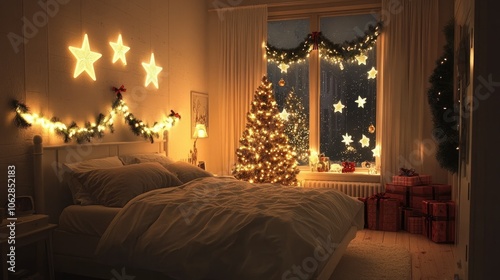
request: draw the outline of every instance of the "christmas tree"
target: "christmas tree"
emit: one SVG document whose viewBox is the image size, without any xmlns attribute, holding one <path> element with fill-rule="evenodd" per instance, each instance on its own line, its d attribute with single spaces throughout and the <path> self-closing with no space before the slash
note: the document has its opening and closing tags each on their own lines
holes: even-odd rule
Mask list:
<svg viewBox="0 0 500 280">
<path fill-rule="evenodd" d="M 304 107 L 302 101 L 295 93 L 293 88 L 292 88 L 285 100 L 284 110 L 288 113 L 288 117 L 285 121 L 285 132 L 289 140 L 289 143 L 295 150 L 299 164 L 307 164 L 309 155 L 309 137 L 308 122 Z"/>
<path fill-rule="evenodd" d="M 266 76 L 263 76 L 261 84 L 255 92 L 250 110 L 247 115 L 247 123 L 246 128 L 240 141 L 240 147 L 236 150 L 237 161 L 232 173 L 238 179 L 255 183 L 279 183 L 285 185 L 297 185 L 297 181 L 296 176 L 299 172 L 297 164 L 295 152 L 288 142 L 288 138 L 284 132 L 285 128 L 284 123 L 279 114 L 279 111 L 274 96 L 272 84 L 268 80 Z"/>
<path fill-rule="evenodd" d="M 446 169 L 454 173 L 458 171 L 459 154 L 458 147 L 459 143 L 458 122 L 458 114 L 454 112 L 453 75 L 453 71 L 454 55 L 453 51 L 454 45 L 454 23 L 453 21 L 445 27 L 445 34 L 447 42 L 444 48 L 444 52 L 440 58 L 436 61 L 436 67 L 430 78 L 431 87 L 428 91 L 428 100 L 433 118 L 434 128 L 433 133 L 438 142 L 438 148 L 436 157 L 441 167 Z"/>
</svg>

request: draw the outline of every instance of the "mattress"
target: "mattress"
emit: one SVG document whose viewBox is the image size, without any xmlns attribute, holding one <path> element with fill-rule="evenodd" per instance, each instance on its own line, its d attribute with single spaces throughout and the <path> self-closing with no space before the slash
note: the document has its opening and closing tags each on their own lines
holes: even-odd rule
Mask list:
<svg viewBox="0 0 500 280">
<path fill-rule="evenodd" d="M 100 237 L 106 230 L 108 226 L 120 210 L 122 208 L 115 208 L 98 205 L 80 206 L 82 205 L 71 205 L 64 209 L 59 219 L 59 225 L 58 229 L 66 232 Z"/>
</svg>

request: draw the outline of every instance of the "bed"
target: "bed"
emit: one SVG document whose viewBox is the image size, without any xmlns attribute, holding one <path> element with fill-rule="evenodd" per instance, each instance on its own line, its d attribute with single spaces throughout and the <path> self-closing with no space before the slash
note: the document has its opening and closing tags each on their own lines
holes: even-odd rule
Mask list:
<svg viewBox="0 0 500 280">
<path fill-rule="evenodd" d="M 168 158 L 166 134 L 165 139 L 152 144 L 144 142 L 110 143 L 79 145 L 43 146 L 40 136 L 34 138 L 35 172 L 35 204 L 37 212 L 49 214 L 51 222 L 59 224 L 53 235 L 55 272 L 107 279 L 122 279 L 128 275 L 140 279 L 329 279 L 350 241 L 355 237 L 356 231 L 363 228 L 363 203 L 333 189 L 310 189 L 267 184 L 255 185 L 228 177 L 218 177 L 186 163 L 173 161 Z M 101 166 L 84 165 L 89 162 L 100 162 Z M 112 166 L 118 158 L 123 166 Z"/>
</svg>

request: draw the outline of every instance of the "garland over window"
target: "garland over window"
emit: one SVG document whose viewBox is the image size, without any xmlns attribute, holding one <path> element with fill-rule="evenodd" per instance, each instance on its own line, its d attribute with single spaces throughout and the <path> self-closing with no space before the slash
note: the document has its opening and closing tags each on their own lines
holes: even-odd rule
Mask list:
<svg viewBox="0 0 500 280">
<path fill-rule="evenodd" d="M 155 138 L 159 138 L 159 133 L 163 130 L 168 130 L 182 117 L 172 110 L 165 120 L 159 122 L 155 122 L 152 127 L 144 123 L 141 119 L 137 118 L 130 112 L 128 107 L 122 97 L 122 92 L 126 91 L 123 85 L 120 88 L 112 87 L 116 94 L 116 98 L 109 113 L 105 115 L 101 113 L 97 116 L 95 123 L 85 122 L 84 127 L 79 127 L 74 121 L 67 125 L 63 123 L 56 117 L 49 119 L 39 115 L 30 113 L 28 107 L 17 100 L 12 100 L 12 106 L 16 113 L 15 120 L 16 125 L 21 128 L 27 128 L 34 124 L 38 124 L 55 132 L 63 137 L 65 143 L 72 141 L 74 139 L 80 144 L 85 142 L 89 142 L 94 138 L 102 138 L 106 129 L 114 133 L 114 119 L 117 114 L 121 113 L 132 131 L 135 135 L 144 137 L 153 143 Z"/>
<path fill-rule="evenodd" d="M 291 49 L 284 49 L 278 48 L 268 43 L 266 49 L 268 61 L 276 63 L 280 65 L 288 65 L 300 62 L 306 59 L 311 51 L 315 49 L 318 49 L 320 53 L 320 57 L 338 65 L 342 68 L 342 62 L 354 62 L 357 56 L 363 55 L 374 46 L 383 26 L 381 21 L 374 26 L 370 25 L 364 36 L 358 37 L 353 40 L 345 42 L 341 44 L 334 43 L 319 32 L 314 32 L 308 35 L 305 40 L 296 47 Z"/>
</svg>

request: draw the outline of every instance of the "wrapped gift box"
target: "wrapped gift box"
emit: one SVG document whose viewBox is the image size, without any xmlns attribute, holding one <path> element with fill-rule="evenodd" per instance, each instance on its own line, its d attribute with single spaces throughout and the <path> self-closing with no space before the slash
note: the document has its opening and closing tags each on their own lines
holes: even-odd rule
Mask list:
<svg viewBox="0 0 500 280">
<path fill-rule="evenodd" d="M 424 200 L 422 203 L 422 209 L 424 216 L 422 219 L 423 223 L 423 234 L 436 243 L 450 243 L 454 242 L 455 232 L 455 203 L 452 201 Z"/>
<path fill-rule="evenodd" d="M 379 194 L 373 196 L 366 199 L 367 219 L 367 227 L 374 230 L 393 231 L 398 231 L 400 228 L 400 208 L 401 204 L 399 200 L 387 197 L 383 194 Z"/>
<path fill-rule="evenodd" d="M 408 208 L 404 208 L 403 206 L 401 213 L 401 217 L 402 217 L 401 221 L 401 225 L 402 229 L 411 233 L 421 234 L 423 229 L 423 222 L 422 220 L 423 214 L 420 208 L 418 209 Z"/>
<path fill-rule="evenodd" d="M 442 184 L 435 184 L 423 186 L 408 186 L 398 185 L 387 183 L 385 187 L 386 195 L 387 197 L 394 198 L 400 200 L 403 204 L 403 206 L 416 209 L 421 209 L 422 201 L 425 200 L 451 200 L 451 186 Z"/>
<path fill-rule="evenodd" d="M 369 198 L 359 197 L 358 196 L 358 200 L 362 201 L 364 204 L 364 228 L 368 228 L 368 223 L 367 206 L 367 199 Z"/>
<path fill-rule="evenodd" d="M 406 176 L 400 176 L 396 175 L 392 177 L 392 184 L 397 185 L 408 186 L 427 185 L 431 184 L 431 177 L 430 175 L 426 175 Z"/>
</svg>

